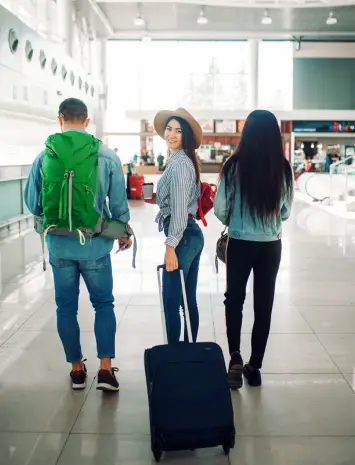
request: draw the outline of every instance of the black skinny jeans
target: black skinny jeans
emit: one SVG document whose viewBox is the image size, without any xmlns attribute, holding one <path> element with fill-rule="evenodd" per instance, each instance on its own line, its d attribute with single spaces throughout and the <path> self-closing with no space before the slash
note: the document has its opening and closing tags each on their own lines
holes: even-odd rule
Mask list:
<svg viewBox="0 0 355 465">
<path fill-rule="evenodd" d="M 227 252 L 227 289 L 225 295 L 225 300 L 227 335 L 230 353 L 240 351 L 240 343 L 243 313 L 243 305 L 245 300 L 247 283 L 252 269 L 254 273 L 254 324 L 252 334 L 252 351 L 250 363 L 254 368 L 260 369 L 262 364 L 270 329 L 271 319 L 275 290 L 275 284 L 280 264 L 282 248 L 281 240 L 270 242 L 257 242 L 238 240 L 229 238 Z"/>
</svg>

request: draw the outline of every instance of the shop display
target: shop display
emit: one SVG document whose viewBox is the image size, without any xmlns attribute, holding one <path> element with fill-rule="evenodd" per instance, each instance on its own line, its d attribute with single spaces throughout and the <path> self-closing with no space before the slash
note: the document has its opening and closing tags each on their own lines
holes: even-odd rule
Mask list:
<svg viewBox="0 0 355 465">
<path fill-rule="evenodd" d="M 216 133 L 236 133 L 236 121 L 234 120 L 217 120 L 215 121 L 216 129 Z"/>
<path fill-rule="evenodd" d="M 202 129 L 203 133 L 213 133 L 214 131 L 214 120 L 212 119 L 208 119 L 210 120 L 200 120 L 199 123 Z"/>
<path fill-rule="evenodd" d="M 348 133 L 355 133 L 355 121 L 293 121 L 293 132 L 298 133 L 339 133 L 343 132 Z"/>
</svg>

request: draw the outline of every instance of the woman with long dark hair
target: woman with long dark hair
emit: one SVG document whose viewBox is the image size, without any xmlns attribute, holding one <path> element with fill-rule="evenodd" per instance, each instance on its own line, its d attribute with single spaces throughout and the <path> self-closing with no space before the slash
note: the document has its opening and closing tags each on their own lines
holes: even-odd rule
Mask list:
<svg viewBox="0 0 355 465">
<path fill-rule="evenodd" d="M 251 386 L 261 386 L 261 376 L 260 372 L 269 334 L 275 289 L 275 285 L 280 263 L 282 247 L 281 240 L 282 222 L 289 217 L 293 198 L 293 175 L 290 165 L 284 156 L 281 134 L 276 117 L 268 111 L 258 110 L 251 113 L 246 121 L 239 146 L 234 154 L 226 162 L 222 170 L 219 190 L 214 203 L 215 214 L 228 228 L 228 242 L 226 254 L 227 282 L 225 301 L 227 335 L 231 359 L 229 364 L 228 377 L 230 389 L 239 389 L 243 383 L 243 373 Z M 244 302 L 246 295 L 246 286 L 252 270 L 254 277 L 254 324 L 252 334 L 252 351 L 249 363 L 243 367 L 243 360 L 240 351 L 240 342 Z"/>
<path fill-rule="evenodd" d="M 198 207 L 198 200 L 200 193 L 200 171 L 196 151 L 202 140 L 202 129 L 196 120 L 184 109 L 179 109 L 175 112 L 167 111 L 162 111 L 157 114 L 154 121 L 155 130 L 166 141 L 170 154 L 165 170 L 158 183 L 156 196 L 147 203 L 157 203 L 160 209 L 156 219 L 159 226 L 159 231 L 164 231 L 166 237 L 165 266 L 163 273 L 163 301 L 167 326 L 168 342 L 175 343 L 179 341 L 181 330 L 180 308 L 182 301 L 182 293 L 180 277 L 178 267 L 183 268 L 185 280 L 187 299 L 190 315 L 193 340 L 196 342 L 199 324 L 199 318 L 196 294 L 198 275 L 200 259 L 204 244 L 204 240 L 202 232 L 195 220 Z M 187 337 L 187 330 L 185 324 L 185 341 Z"/>
</svg>

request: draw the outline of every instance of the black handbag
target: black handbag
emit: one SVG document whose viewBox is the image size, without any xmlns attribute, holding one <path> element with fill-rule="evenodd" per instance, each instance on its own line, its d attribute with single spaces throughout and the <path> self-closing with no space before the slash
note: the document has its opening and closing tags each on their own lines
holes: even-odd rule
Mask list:
<svg viewBox="0 0 355 465">
<path fill-rule="evenodd" d="M 227 231 L 234 206 L 234 197 L 231 202 L 227 217 L 227 221 L 226 222 L 227 224 L 222 232 L 220 237 L 217 241 L 216 245 L 215 266 L 216 270 L 216 274 L 218 274 L 219 268 L 218 264 L 218 260 L 225 264 L 226 262 L 226 257 L 228 241 L 229 236 L 228 235 Z"/>
<path fill-rule="evenodd" d="M 228 240 L 227 225 L 226 227 L 221 234 L 220 238 L 217 240 L 216 249 L 215 262 L 216 274 L 218 274 L 219 270 L 218 260 L 225 264 L 226 262 L 226 256 Z"/>
</svg>

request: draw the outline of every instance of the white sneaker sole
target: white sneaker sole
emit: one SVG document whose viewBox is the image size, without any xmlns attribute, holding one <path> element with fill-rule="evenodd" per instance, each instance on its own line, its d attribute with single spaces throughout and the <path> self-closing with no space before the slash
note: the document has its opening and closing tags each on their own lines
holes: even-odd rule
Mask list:
<svg viewBox="0 0 355 465">
<path fill-rule="evenodd" d="M 109 384 L 105 383 L 98 383 L 96 388 L 97 390 L 106 391 L 110 391 L 115 392 L 119 391 L 119 387 L 117 387 L 117 388 Z"/>
<path fill-rule="evenodd" d="M 75 390 L 84 390 L 86 387 L 86 382 L 85 382 L 81 384 L 76 384 L 72 383 L 72 389 Z"/>
</svg>

